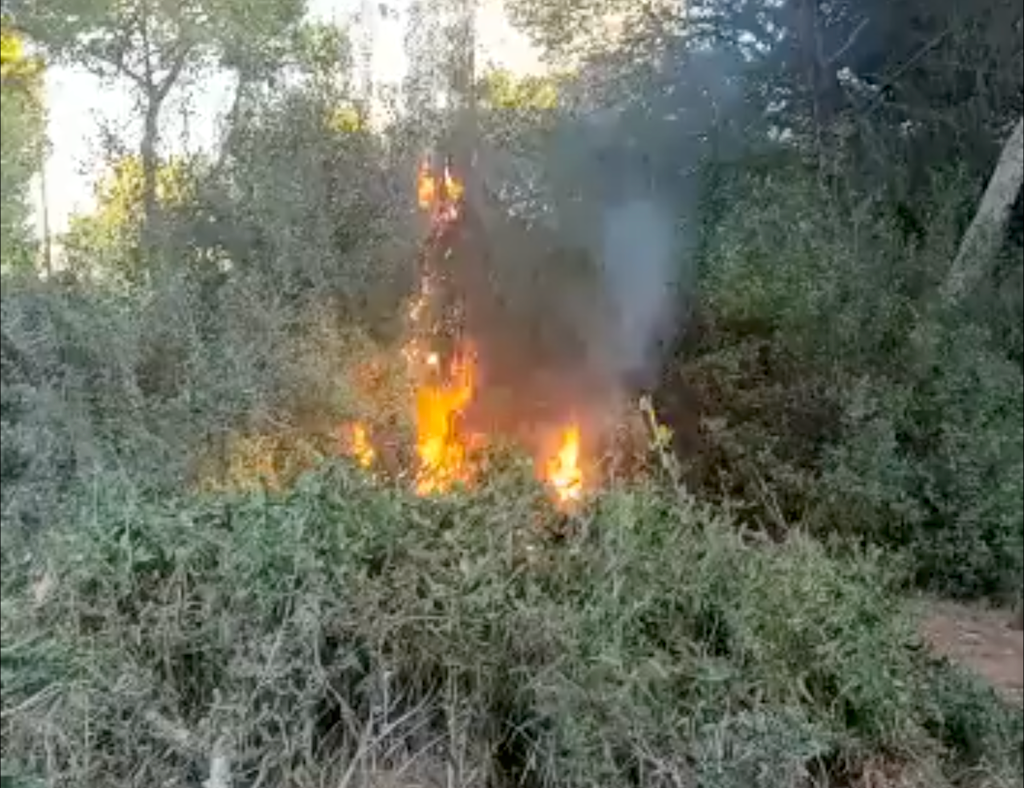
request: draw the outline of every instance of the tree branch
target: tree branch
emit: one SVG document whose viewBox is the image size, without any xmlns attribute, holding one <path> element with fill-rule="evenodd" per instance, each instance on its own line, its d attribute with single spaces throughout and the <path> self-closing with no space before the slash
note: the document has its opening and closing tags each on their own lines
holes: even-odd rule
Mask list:
<svg viewBox="0 0 1024 788">
<path fill-rule="evenodd" d="M 851 33 L 844 44 L 826 60 L 826 65 L 835 65 L 846 54 L 859 38 L 863 31 L 867 28 L 870 23 L 870 19 L 865 17 Z"/>
<path fill-rule="evenodd" d="M 188 44 L 184 44 L 175 56 L 173 61 L 168 71 L 159 81 L 156 86 L 155 97 L 157 102 L 163 101 L 180 76 L 188 60 L 190 53 L 192 47 Z"/>
</svg>

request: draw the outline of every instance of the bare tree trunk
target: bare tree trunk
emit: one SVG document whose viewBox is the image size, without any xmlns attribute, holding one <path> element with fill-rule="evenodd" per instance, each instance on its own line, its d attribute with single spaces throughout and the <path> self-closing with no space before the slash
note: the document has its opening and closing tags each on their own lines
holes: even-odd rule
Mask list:
<svg viewBox="0 0 1024 788">
<path fill-rule="evenodd" d="M 157 182 L 159 162 L 157 148 L 159 133 L 159 116 L 162 101 L 151 96 L 147 101 L 142 140 L 140 146 L 140 153 L 143 181 L 143 247 L 147 253 L 154 251 L 155 241 L 154 233 L 157 208 Z"/>
<path fill-rule="evenodd" d="M 249 86 L 252 78 L 244 67 L 239 67 L 237 73 L 237 81 L 231 105 L 224 122 L 225 127 L 220 144 L 220 150 L 213 169 L 214 176 L 212 180 L 216 181 L 226 165 L 229 157 L 234 151 L 235 143 L 238 138 L 240 123 Z"/>
<path fill-rule="evenodd" d="M 49 217 L 49 203 L 46 171 L 47 165 L 45 152 L 42 165 L 39 171 L 40 203 L 41 235 L 41 260 L 43 273 L 48 278 L 53 275 L 52 238 Z"/>
<path fill-rule="evenodd" d="M 798 54 L 796 59 L 804 73 L 806 87 L 810 95 L 812 115 L 815 128 L 815 139 L 819 145 L 822 133 L 831 123 L 834 118 L 841 90 L 834 64 L 826 60 L 822 47 L 821 28 L 821 0 L 798 0 L 795 7 Z"/>
<path fill-rule="evenodd" d="M 947 302 L 954 303 L 964 298 L 985 275 L 1002 242 L 1013 205 L 1020 191 L 1024 177 L 1024 118 L 1020 118 L 1003 148 L 999 159 L 974 217 L 963 238 L 943 288 L 943 296 Z"/>
<path fill-rule="evenodd" d="M 463 180 L 467 202 L 474 202 L 479 199 L 479 185 L 473 168 L 477 144 L 476 69 L 475 57 L 476 39 L 476 20 L 477 0 L 461 0 L 460 7 L 461 20 L 457 46 L 462 50 L 456 55 L 457 61 L 452 81 L 452 88 L 458 102 L 456 127 L 454 137 L 453 156 L 457 171 Z"/>
</svg>

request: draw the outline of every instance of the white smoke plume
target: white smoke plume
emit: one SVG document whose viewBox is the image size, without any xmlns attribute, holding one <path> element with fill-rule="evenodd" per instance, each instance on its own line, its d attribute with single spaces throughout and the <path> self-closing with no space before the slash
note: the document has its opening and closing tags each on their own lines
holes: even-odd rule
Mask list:
<svg viewBox="0 0 1024 788">
<path fill-rule="evenodd" d="M 612 307 L 611 361 L 614 373 L 620 380 L 649 375 L 655 343 L 664 338 L 673 318 L 673 301 L 679 264 L 676 240 L 670 211 L 652 199 L 636 198 L 605 207 L 602 217 L 601 267 Z"/>
</svg>

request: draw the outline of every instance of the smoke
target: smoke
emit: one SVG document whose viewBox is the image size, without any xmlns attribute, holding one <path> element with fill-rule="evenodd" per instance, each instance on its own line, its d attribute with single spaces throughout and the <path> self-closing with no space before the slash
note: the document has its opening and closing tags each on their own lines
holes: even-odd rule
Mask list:
<svg viewBox="0 0 1024 788">
<path fill-rule="evenodd" d="M 702 164 L 720 157 L 723 149 L 723 125 L 734 122 L 732 112 L 741 99 L 734 61 L 713 54 L 665 53 L 654 72 L 646 71 L 637 79 L 624 79 L 617 64 L 608 69 L 599 63 L 584 66 L 575 76 L 560 117 L 536 146 L 518 153 L 489 149 L 492 182 L 514 182 L 528 206 L 512 220 L 503 212 L 488 227 L 492 286 L 502 306 L 488 309 L 480 320 L 509 350 L 493 349 L 487 356 L 514 359 L 495 363 L 498 370 L 515 369 L 517 391 L 525 391 L 527 378 L 549 372 L 551 377 L 572 382 L 574 391 L 564 399 L 576 403 L 582 398 L 622 394 L 655 385 L 667 347 L 684 328 L 695 285 L 696 250 L 700 237 Z M 504 235 L 515 223 L 519 231 Z"/>
<path fill-rule="evenodd" d="M 678 272 L 677 245 L 670 211 L 651 199 L 638 198 L 605 207 L 602 217 L 601 269 L 611 304 L 611 369 L 619 380 L 644 380 L 652 374 L 656 354 L 655 347 L 671 331 L 673 299 Z"/>
<path fill-rule="evenodd" d="M 695 266 L 701 219 L 701 174 L 703 165 L 729 157 L 736 146 L 742 99 L 739 76 L 744 67 L 728 54 L 709 51 L 698 54 L 665 52 L 658 71 L 630 84 L 630 94 L 617 93 L 615 85 L 601 80 L 602 92 L 592 95 L 576 121 L 566 125 L 556 144 L 552 171 L 564 180 L 563 193 L 583 196 L 559 202 L 563 234 L 588 248 L 597 261 L 609 307 L 602 333 L 607 346 L 602 355 L 608 371 L 629 388 L 650 386 L 661 368 L 662 348 L 684 329 L 696 285 Z"/>
</svg>

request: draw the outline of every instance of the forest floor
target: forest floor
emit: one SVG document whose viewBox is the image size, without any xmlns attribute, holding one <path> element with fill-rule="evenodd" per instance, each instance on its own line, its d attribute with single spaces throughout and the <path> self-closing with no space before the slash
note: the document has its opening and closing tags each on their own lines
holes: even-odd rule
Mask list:
<svg viewBox="0 0 1024 788">
<path fill-rule="evenodd" d="M 1024 631 L 1012 627 L 1013 612 L 1003 609 L 992 609 L 944 601 L 928 603 L 923 626 L 923 634 L 935 652 L 972 671 L 990 683 L 1003 695 L 1018 704 L 1024 704 Z"/>
</svg>

